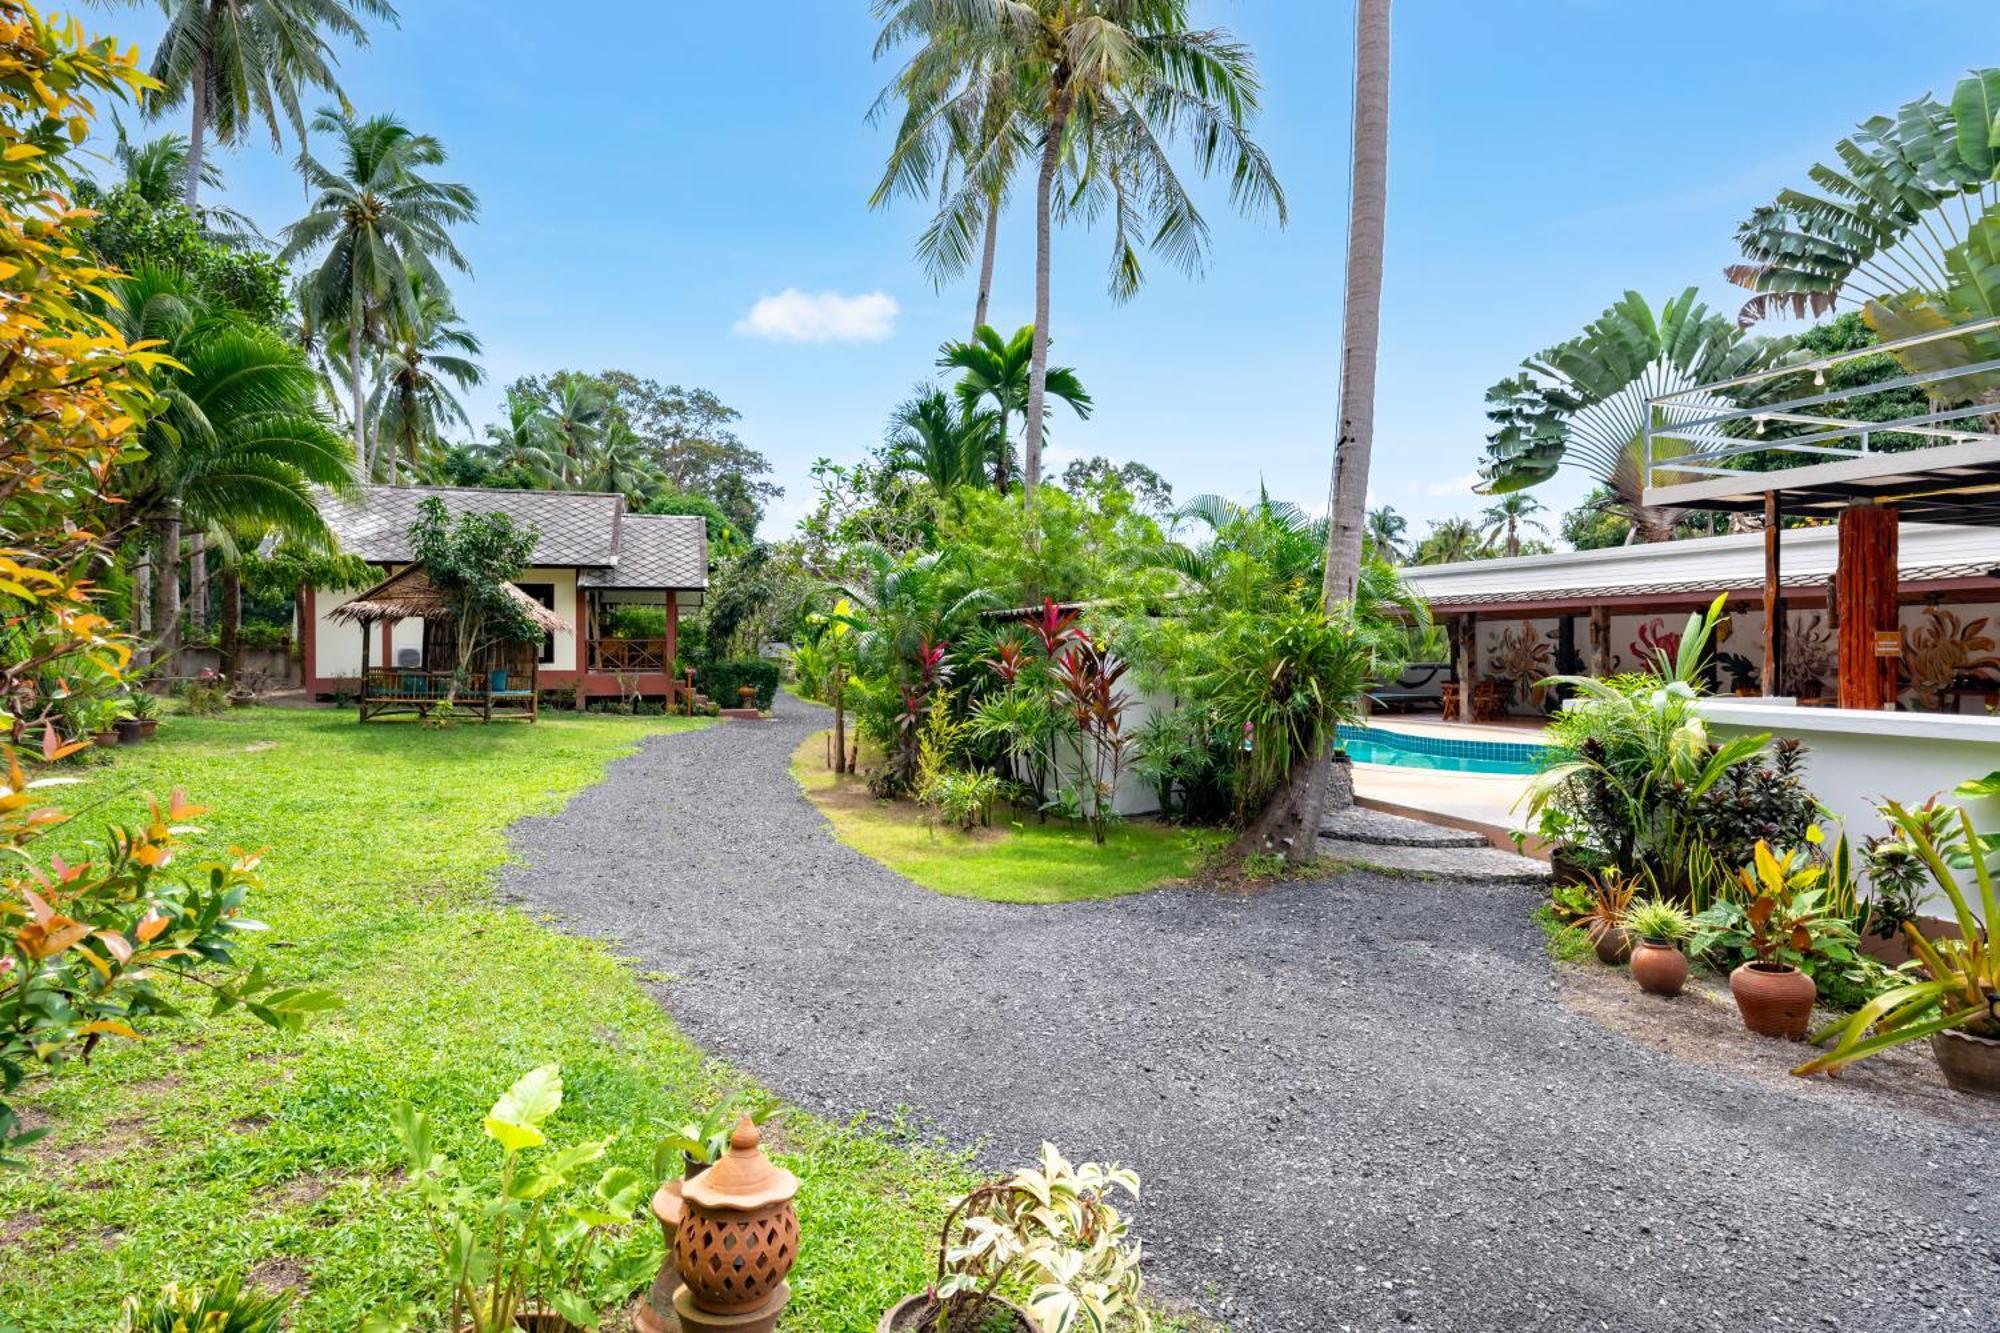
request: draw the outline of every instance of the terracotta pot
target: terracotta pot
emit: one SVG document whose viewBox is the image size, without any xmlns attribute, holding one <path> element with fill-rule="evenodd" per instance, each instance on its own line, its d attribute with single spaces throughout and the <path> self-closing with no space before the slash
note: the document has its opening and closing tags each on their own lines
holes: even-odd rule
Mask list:
<svg viewBox="0 0 2000 1333">
<path fill-rule="evenodd" d="M 924 1317 L 932 1307 L 930 1297 L 921 1294 L 906 1298 L 884 1314 L 878 1324 L 876 1333 L 928 1333 L 929 1326 Z M 994 1297 L 994 1302 L 1012 1314 L 1018 1333 L 1039 1333 L 1039 1326 L 1032 1315 L 1022 1307 L 1004 1298 Z"/>
<path fill-rule="evenodd" d="M 661 1227 L 665 1243 L 665 1252 L 660 1269 L 636 1320 L 640 1333 L 672 1333 L 680 1327 L 673 1305 L 674 1296 L 683 1284 L 673 1259 L 675 1235 L 683 1213 L 682 1181 L 669 1181 L 657 1190 L 650 1201 L 651 1211 Z"/>
<path fill-rule="evenodd" d="M 1730 988 L 1746 1027 L 1756 1034 L 1799 1041 L 1806 1037 L 1816 993 L 1816 984 L 1801 971 L 1788 965 L 1750 962 L 1739 966 L 1730 974 Z"/>
<path fill-rule="evenodd" d="M 1933 1053 L 1948 1085 L 1959 1092 L 1991 1098 L 2000 1098 L 2000 1041 L 1956 1030 L 1933 1034 L 1930 1040 Z"/>
<path fill-rule="evenodd" d="M 1683 989 L 1688 973 L 1688 962 L 1681 950 L 1671 942 L 1643 938 L 1634 948 L 1630 965 L 1631 975 L 1642 990 L 1648 993 L 1668 997 L 1678 996 Z"/>
<path fill-rule="evenodd" d="M 139 719 L 139 735 L 142 740 L 150 740 L 154 738 L 159 726 L 159 720 L 155 718 Z"/>
<path fill-rule="evenodd" d="M 94 745 L 106 748 L 114 748 L 120 744 L 120 734 L 115 728 L 94 733 L 91 738 Z"/>
<path fill-rule="evenodd" d="M 1555 886 L 1566 886 L 1588 884 L 1591 868 L 1579 859 L 1566 847 L 1556 847 L 1550 855 L 1552 882 Z"/>
<path fill-rule="evenodd" d="M 1871 933 L 1863 933 L 1858 944 L 1859 951 L 1889 967 L 1895 967 L 1911 960 L 1914 956 L 1906 934 L 1899 929 L 1892 937 L 1884 939 Z M 1915 922 L 1920 933 L 1928 940 L 1962 939 L 1962 931 L 1955 921 L 1933 916 L 1920 916 Z"/>
<path fill-rule="evenodd" d="M 1602 963 L 1608 966 L 1620 965 L 1631 959 L 1633 948 L 1633 939 L 1630 933 L 1622 927 L 1608 926 L 1600 922 L 1591 922 L 1585 928 L 1591 939 L 1597 956 Z"/>
</svg>

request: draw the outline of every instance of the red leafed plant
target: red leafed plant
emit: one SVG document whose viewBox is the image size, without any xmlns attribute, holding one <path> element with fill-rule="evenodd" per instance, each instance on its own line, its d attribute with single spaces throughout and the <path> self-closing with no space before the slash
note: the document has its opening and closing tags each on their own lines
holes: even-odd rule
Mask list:
<svg viewBox="0 0 2000 1333">
<path fill-rule="evenodd" d="M 112 829 L 92 859 L 74 862 L 52 855 L 44 865 L 30 851 L 33 840 L 68 817 L 40 803 L 40 790 L 77 779 L 28 780 L 14 751 L 6 750 L 5 781 L 0 786 L 0 850 L 7 864 L 0 872 L 0 1100 L 16 1090 L 36 1067 L 54 1072 L 73 1051 L 86 1058 L 103 1037 L 137 1039 L 142 1020 L 179 1012 L 155 984 L 163 976 L 197 984 L 211 993 L 214 1014 L 241 1007 L 275 1028 L 295 1031 L 311 1013 L 339 1003 L 326 992 L 297 988 L 275 989 L 259 967 L 242 968 L 235 955 L 242 935 L 265 928 L 243 914 L 260 856 L 235 850 L 229 862 L 204 864 L 188 874 L 179 873 L 175 860 L 189 820 L 204 812 L 176 790 L 165 809 L 151 799 L 145 823 Z M 19 1166 L 15 1150 L 41 1137 L 47 1129 L 24 1130 L 14 1109 L 0 1101 L 0 1165 Z M 53 762 L 80 747 L 58 743 L 47 732 L 43 758 Z"/>
<path fill-rule="evenodd" d="M 1124 730 L 1124 718 L 1131 705 L 1130 696 L 1117 686 L 1127 669 L 1126 664 L 1111 657 L 1106 648 L 1081 635 L 1056 658 L 1055 673 L 1077 725 L 1081 760 L 1078 787 L 1079 804 L 1098 845 L 1104 842 L 1129 738 Z"/>
<path fill-rule="evenodd" d="M 1052 599 L 1045 598 L 1044 605 L 1040 612 L 1026 624 L 1040 642 L 1045 656 L 1053 659 L 1061 647 L 1078 634 L 1079 612 L 1061 610 Z"/>
</svg>

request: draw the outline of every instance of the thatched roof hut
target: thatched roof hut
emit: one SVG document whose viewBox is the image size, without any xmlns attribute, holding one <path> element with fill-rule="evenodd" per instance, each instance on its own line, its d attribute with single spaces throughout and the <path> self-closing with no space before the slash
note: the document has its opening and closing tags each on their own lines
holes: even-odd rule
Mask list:
<svg viewBox="0 0 2000 1333">
<path fill-rule="evenodd" d="M 453 614 L 444 596 L 419 565 L 412 565 L 328 613 L 330 619 L 363 626 L 412 619 L 444 620 Z M 544 633 L 572 633 L 569 623 L 509 582 L 506 591 L 532 622 Z"/>
</svg>

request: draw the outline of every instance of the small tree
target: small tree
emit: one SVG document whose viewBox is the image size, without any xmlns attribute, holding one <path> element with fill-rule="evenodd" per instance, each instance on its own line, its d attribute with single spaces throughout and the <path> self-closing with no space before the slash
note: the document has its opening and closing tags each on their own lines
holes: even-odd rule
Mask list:
<svg viewBox="0 0 2000 1333">
<path fill-rule="evenodd" d="M 533 642 L 543 633 L 509 585 L 528 564 L 539 536 L 537 528 L 517 526 L 509 515 L 497 513 L 463 513 L 454 520 L 441 500 L 433 496 L 419 503 L 419 520 L 409 529 L 416 562 L 446 602 L 454 627 L 452 681 L 445 702 L 454 702 L 469 665 L 483 650 L 499 642 Z"/>
</svg>

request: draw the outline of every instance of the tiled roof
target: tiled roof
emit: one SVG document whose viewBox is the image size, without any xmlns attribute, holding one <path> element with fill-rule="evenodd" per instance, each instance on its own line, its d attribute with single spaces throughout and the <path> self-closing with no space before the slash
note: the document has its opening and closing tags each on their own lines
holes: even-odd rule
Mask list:
<svg viewBox="0 0 2000 1333">
<path fill-rule="evenodd" d="M 1763 533 L 1751 532 L 1727 536 L 1403 569 L 1402 576 L 1436 608 L 1522 603 L 1586 603 L 1598 597 L 1717 593 L 1763 586 Z M 1910 584 L 1987 577 L 2000 561 L 2000 532 L 1984 527 L 1903 523 L 1899 541 L 1899 581 Z M 1830 526 L 1785 530 L 1781 535 L 1781 585 L 1788 587 L 1821 587 L 1832 578 L 1837 560 L 1837 531 Z"/>
<path fill-rule="evenodd" d="M 317 500 L 343 551 L 379 565 L 401 564 L 413 558 L 408 534 L 424 498 L 441 498 L 450 513 L 507 513 L 518 525 L 534 527 L 539 534 L 532 559 L 537 566 L 578 568 L 581 586 L 613 588 L 705 588 L 707 584 L 706 526 L 700 517 L 627 515 L 623 496 L 610 493 L 528 491 L 466 488 L 366 486 L 347 498 L 323 491 Z"/>
<path fill-rule="evenodd" d="M 622 516 L 618 559 L 615 567 L 587 570 L 579 577 L 579 586 L 605 588 L 706 588 L 708 564 L 706 522 L 701 516 L 626 514 Z"/>
</svg>

